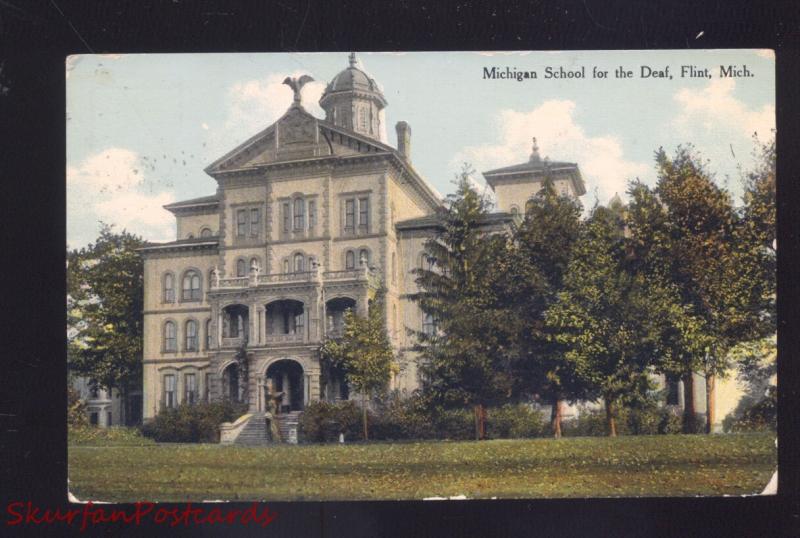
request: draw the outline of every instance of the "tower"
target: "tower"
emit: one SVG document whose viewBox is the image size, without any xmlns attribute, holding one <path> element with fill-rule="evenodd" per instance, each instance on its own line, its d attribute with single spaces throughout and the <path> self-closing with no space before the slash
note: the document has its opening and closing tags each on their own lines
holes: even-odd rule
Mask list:
<svg viewBox="0 0 800 538">
<path fill-rule="evenodd" d="M 381 112 L 386 107 L 387 103 L 375 80 L 365 73 L 361 68 L 355 53 L 350 53 L 349 58 L 349 66 L 335 76 L 327 86 L 319 102 L 326 115 L 326 121 L 377 140 L 381 139 Z"/>
</svg>

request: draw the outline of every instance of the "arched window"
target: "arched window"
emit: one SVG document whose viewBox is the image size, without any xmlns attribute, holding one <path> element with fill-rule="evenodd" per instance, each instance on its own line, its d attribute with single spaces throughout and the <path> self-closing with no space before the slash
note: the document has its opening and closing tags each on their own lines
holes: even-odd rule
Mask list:
<svg viewBox="0 0 800 538">
<path fill-rule="evenodd" d="M 212 231 L 209 227 L 205 227 L 201 229 L 200 236 L 202 238 L 207 238 L 212 236 Z"/>
<path fill-rule="evenodd" d="M 197 322 L 193 320 L 186 321 L 185 334 L 185 347 L 186 351 L 197 351 L 198 342 L 197 333 Z"/>
<path fill-rule="evenodd" d="M 236 271 L 237 277 L 245 277 L 247 271 L 246 267 L 246 263 L 244 259 L 238 259 L 236 267 Z"/>
<path fill-rule="evenodd" d="M 175 299 L 174 278 L 172 273 L 168 273 L 164 275 L 164 280 L 163 301 L 166 303 L 173 303 Z"/>
<path fill-rule="evenodd" d="M 284 274 L 288 274 L 290 271 L 290 263 L 289 259 L 284 259 L 283 264 L 283 270 Z"/>
<path fill-rule="evenodd" d="M 370 261 L 369 250 L 367 249 L 361 249 L 359 252 L 359 260 L 358 258 L 359 267 L 362 263 L 362 261 L 368 266 L 370 265 Z"/>
<path fill-rule="evenodd" d="M 303 254 L 299 253 L 298 253 L 294 255 L 294 272 L 298 273 L 304 271 L 304 258 Z"/>
<path fill-rule="evenodd" d="M 519 215 L 519 209 L 516 205 L 512 205 L 510 209 L 511 214 L 515 216 Z"/>
<path fill-rule="evenodd" d="M 167 321 L 164 326 L 164 347 L 165 351 L 173 352 L 177 350 L 176 329 L 175 323 L 171 321 Z"/>
<path fill-rule="evenodd" d="M 212 347 L 212 332 L 211 319 L 207 319 L 205 323 L 206 350 L 213 348 Z"/>
<path fill-rule="evenodd" d="M 191 270 L 186 272 L 183 278 L 182 295 L 182 300 L 187 301 L 197 301 L 201 300 L 201 278 L 199 273 L 195 270 Z"/>
<path fill-rule="evenodd" d="M 359 124 L 362 131 L 365 131 L 367 128 L 367 112 L 365 108 L 361 107 L 359 110 Z"/>
<path fill-rule="evenodd" d="M 355 254 L 352 250 L 348 250 L 345 255 L 345 269 L 347 270 L 354 269 L 355 267 Z"/>
<path fill-rule="evenodd" d="M 294 222 L 294 226 L 293 226 L 295 230 L 301 230 L 304 228 L 305 220 L 305 202 L 303 198 L 296 198 L 294 201 L 294 209 L 293 214 Z"/>
</svg>

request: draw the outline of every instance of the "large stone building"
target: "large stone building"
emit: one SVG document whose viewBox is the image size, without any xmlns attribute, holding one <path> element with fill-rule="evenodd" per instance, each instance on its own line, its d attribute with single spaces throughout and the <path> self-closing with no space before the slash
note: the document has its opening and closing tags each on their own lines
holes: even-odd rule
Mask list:
<svg viewBox="0 0 800 538">
<path fill-rule="evenodd" d="M 407 296 L 417 290 L 412 270 L 424 263 L 423 243 L 434 234 L 443 201 L 412 165 L 410 126 L 397 122 L 397 149 L 379 140 L 387 101 L 375 81 L 361 69 L 352 53 L 347 67 L 331 80 L 319 101 L 326 118 L 316 118 L 303 108 L 300 91 L 308 78 L 286 80 L 295 92 L 294 102 L 281 118 L 207 167 L 205 171 L 219 183 L 216 194 L 166 205 L 176 218 L 177 240 L 143 248 L 145 279 L 143 413 L 146 420 L 163 408 L 191 401 L 246 398 L 252 411 L 263 411 L 267 378 L 283 394 L 284 411 L 299 411 L 310 400 L 347 398 L 347 389 L 340 374 L 325 369 L 318 356 L 319 343 L 342 329 L 343 313 L 349 308 L 365 313 L 372 295 L 381 284 L 386 288 L 385 314 L 387 327 L 400 364 L 399 373 L 391 381 L 392 388 L 414 390 L 419 382 L 409 329 L 433 330 L 433 324 Z M 525 209 L 518 206 L 538 191 L 548 167 L 559 190 L 578 197 L 586 191 L 576 164 L 549 162 L 540 158 L 535 143 L 529 162 L 484 173 L 495 194 L 499 211 L 486 220 L 489 228 L 511 225 Z M 247 376 L 240 371 L 239 351 L 247 354 Z"/>
</svg>

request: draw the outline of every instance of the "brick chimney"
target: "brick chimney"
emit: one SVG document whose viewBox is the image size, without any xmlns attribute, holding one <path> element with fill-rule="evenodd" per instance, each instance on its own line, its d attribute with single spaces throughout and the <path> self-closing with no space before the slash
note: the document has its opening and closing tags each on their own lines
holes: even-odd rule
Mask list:
<svg viewBox="0 0 800 538">
<path fill-rule="evenodd" d="M 411 128 L 405 121 L 401 121 L 396 124 L 397 138 L 397 147 L 398 151 L 407 161 L 411 162 Z"/>
</svg>

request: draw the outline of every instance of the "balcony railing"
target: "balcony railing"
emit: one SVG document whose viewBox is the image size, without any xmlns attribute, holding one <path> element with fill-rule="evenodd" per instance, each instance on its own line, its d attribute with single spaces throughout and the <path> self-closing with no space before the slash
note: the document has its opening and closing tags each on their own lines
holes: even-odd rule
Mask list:
<svg viewBox="0 0 800 538">
<path fill-rule="evenodd" d="M 264 284 L 288 282 L 309 282 L 313 280 L 317 272 L 309 271 L 305 272 L 285 273 L 262 275 L 258 276 L 257 281 L 258 284 Z"/>
<path fill-rule="evenodd" d="M 244 336 L 239 336 L 237 337 L 224 337 L 220 340 L 222 340 L 222 347 L 225 348 L 240 347 L 244 342 Z"/>
<path fill-rule="evenodd" d="M 287 334 L 267 334 L 265 337 L 266 343 L 272 344 L 279 343 L 291 343 L 304 342 L 305 338 L 303 333 L 291 333 Z"/>
<path fill-rule="evenodd" d="M 219 288 L 236 288 L 247 287 L 249 279 L 248 277 L 238 277 L 234 278 L 223 278 L 219 279 Z"/>
<path fill-rule="evenodd" d="M 284 273 L 261 275 L 256 276 L 254 272 L 248 277 L 220 278 L 217 283 L 212 280 L 212 289 L 238 289 L 251 287 L 261 285 L 265 285 L 285 283 L 299 283 L 314 282 L 318 277 L 319 273 L 315 271 L 305 271 L 301 272 Z M 334 281 L 367 279 L 376 274 L 375 270 L 371 270 L 363 268 L 345 270 L 329 271 L 321 273 L 322 281 Z"/>
<path fill-rule="evenodd" d="M 336 280 L 357 279 L 365 274 L 365 271 L 361 269 L 351 269 L 347 270 L 329 271 L 324 273 L 324 279 L 329 280 Z"/>
</svg>

